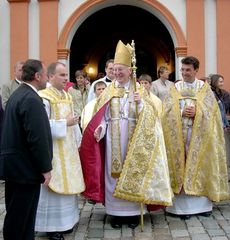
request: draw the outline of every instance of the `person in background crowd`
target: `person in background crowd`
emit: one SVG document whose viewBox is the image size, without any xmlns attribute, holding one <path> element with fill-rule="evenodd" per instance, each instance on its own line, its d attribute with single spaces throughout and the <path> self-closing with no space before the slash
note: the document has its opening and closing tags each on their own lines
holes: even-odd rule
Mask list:
<svg viewBox="0 0 230 240">
<path fill-rule="evenodd" d="M 97 81 L 96 85 L 95 83 L 94 86 L 94 90 L 96 98 L 92 100 L 88 103 L 87 103 L 82 112 L 81 119 L 81 127 L 83 132 L 86 127 L 91 119 L 92 119 L 94 112 L 94 108 L 97 101 L 98 96 L 99 97 L 106 87 L 107 86 L 105 82 L 103 81 Z"/>
<path fill-rule="evenodd" d="M 150 97 L 154 103 L 158 112 L 159 116 L 161 116 L 162 112 L 162 101 L 155 95 L 151 92 L 151 88 L 152 80 L 151 76 L 147 74 L 141 74 L 138 80 L 140 83 L 140 84 L 144 86 L 148 93 Z"/>
<path fill-rule="evenodd" d="M 57 62 L 49 65 L 47 72 L 51 86 L 39 92 L 39 95 L 42 97 L 48 117 L 50 121 L 53 143 L 54 154 L 53 159 L 53 163 L 52 178 L 48 186 L 43 186 L 41 189 L 41 193 L 38 206 L 35 230 L 39 232 L 47 232 L 48 236 L 50 240 L 64 240 L 63 234 L 71 232 L 73 228 L 79 219 L 78 200 L 78 194 L 82 192 L 85 188 L 79 156 L 78 149 L 80 145 L 81 137 L 81 133 L 78 124 L 78 117 L 74 116 L 72 99 L 71 95 L 64 91 L 64 88 L 68 78 L 66 66 L 63 63 Z"/>
<path fill-rule="evenodd" d="M 173 206 L 167 207 L 166 212 L 185 219 L 189 219 L 192 215 L 197 214 L 208 217 L 212 212 L 212 201 L 218 202 L 219 201 L 229 199 L 228 178 L 226 161 L 225 146 L 221 117 L 218 105 L 209 85 L 203 81 L 197 79 L 196 75 L 199 69 L 199 60 L 191 55 L 182 59 L 182 65 L 181 70 L 183 79 L 175 83 L 175 87 L 172 87 L 169 95 L 165 100 L 163 104 L 163 112 L 162 123 L 170 173 L 171 185 L 175 195 Z"/>
<path fill-rule="evenodd" d="M 105 77 L 105 73 L 103 72 L 98 72 L 96 79 L 97 80 Z"/>
<path fill-rule="evenodd" d="M 3 119 L 4 111 L 2 105 L 2 98 L 0 94 L 0 142 L 1 142 L 2 128 L 3 123 Z M 0 146 L 0 153 L 1 151 L 1 144 Z"/>
<path fill-rule="evenodd" d="M 6 214 L 3 229 L 3 236 L 5 240 L 30 240 L 34 239 L 34 229 L 36 214 L 40 191 L 40 185 L 42 182 L 44 187 L 50 183 L 52 166 L 51 164 L 53 153 L 51 132 L 48 118 L 41 99 L 36 91 L 46 88 L 47 75 L 45 66 L 38 60 L 28 59 L 22 67 L 22 77 L 23 83 L 13 93 L 9 99 L 5 110 L 3 127 L 1 145 L 0 172 L 1 179 L 5 181 L 5 196 Z"/>
<path fill-rule="evenodd" d="M 87 77 L 85 79 L 85 86 L 88 91 L 91 85 L 90 78 L 89 74 L 87 74 Z"/>
<path fill-rule="evenodd" d="M 230 114 L 230 96 L 229 92 L 222 88 L 221 89 L 222 98 L 225 108 L 225 112 L 226 114 Z M 214 74 L 209 74 L 208 77 L 204 78 L 208 80 L 207 81 L 211 86 L 211 79 L 212 75 L 216 75 Z"/>
<path fill-rule="evenodd" d="M 115 78 L 112 82 L 103 92 L 100 96 L 95 106 L 95 114 L 84 131 L 80 152 L 86 186 L 86 191 L 82 194 L 91 200 L 104 203 L 106 214 L 110 215 L 110 223 L 113 229 L 120 229 L 123 224 L 128 224 L 128 227 L 133 229 L 139 225 L 139 216 L 141 213 L 140 202 L 144 204 L 143 213 L 147 211 L 145 203 L 168 205 L 172 204 L 172 194 L 170 184 L 165 148 L 162 129 L 159 117 L 156 108 L 143 87 L 137 84 L 137 91 L 134 93 L 134 84 L 131 78 L 132 70 L 131 66 L 132 48 L 129 44 L 126 45 L 120 40 L 117 45 L 114 62 L 114 70 Z M 105 148 L 102 147 L 105 140 Z"/>
<path fill-rule="evenodd" d="M 105 69 L 106 75 L 104 77 L 97 80 L 92 83 L 90 88 L 89 90 L 87 102 L 89 102 L 95 98 L 96 98 L 94 90 L 94 85 L 99 81 L 103 81 L 105 82 L 107 86 L 113 81 L 114 77 L 114 68 L 113 70 L 114 63 L 114 59 L 110 59 L 106 61 Z"/>
<path fill-rule="evenodd" d="M 170 90 L 170 89 L 173 84 L 172 82 L 168 80 L 169 78 L 169 72 L 167 67 L 163 66 L 160 66 L 158 72 L 158 79 L 152 82 L 152 84 L 151 91 L 158 97 L 163 101 L 168 94 Z"/>
<path fill-rule="evenodd" d="M 223 127 L 225 130 L 229 128 L 229 125 L 228 120 L 226 116 L 225 104 L 223 99 L 224 91 L 223 93 L 224 81 L 224 77 L 221 75 L 217 74 L 213 74 L 210 79 L 211 80 L 210 85 L 213 92 L 215 96 L 218 103 L 221 114 L 222 119 Z"/>
<path fill-rule="evenodd" d="M 2 99 L 3 109 L 5 109 L 6 105 L 7 102 L 12 93 L 18 88 L 21 82 L 22 71 L 22 67 L 24 63 L 23 61 L 19 61 L 15 64 L 14 69 L 14 79 L 9 82 L 11 83 L 5 84 L 3 85 L 2 92 Z"/>
<path fill-rule="evenodd" d="M 82 111 L 87 102 L 88 92 L 89 91 L 86 87 L 85 83 L 87 79 L 87 73 L 81 70 L 78 70 L 75 72 L 76 84 L 68 89 L 68 93 L 72 96 L 73 103 L 74 113 L 80 119 Z"/>
</svg>

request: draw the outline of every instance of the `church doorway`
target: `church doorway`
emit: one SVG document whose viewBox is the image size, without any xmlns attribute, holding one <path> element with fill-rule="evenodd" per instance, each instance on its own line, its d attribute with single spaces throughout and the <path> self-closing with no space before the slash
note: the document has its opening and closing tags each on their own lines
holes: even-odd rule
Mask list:
<svg viewBox="0 0 230 240">
<path fill-rule="evenodd" d="M 70 69 L 70 77 L 71 81 L 74 81 L 74 74 L 76 70 L 85 69 L 89 74 L 92 81 L 96 79 L 98 72 L 104 72 L 105 63 L 109 58 L 113 58 L 117 42 L 121 40 L 126 44 L 134 40 L 135 42 L 137 65 L 137 78 L 141 73 L 146 73 L 152 76 L 153 80 L 157 79 L 157 69 L 162 65 L 167 66 L 172 73 L 175 71 L 175 53 L 172 39 L 167 29 L 159 19 L 149 12 L 143 9 L 134 6 L 126 5 L 115 5 L 117 6 L 107 7 L 102 9 L 94 13 L 87 18 L 76 31 L 72 40 L 70 48 L 70 59 L 69 63 Z M 175 77 L 173 73 L 171 81 L 175 79 Z"/>
</svg>

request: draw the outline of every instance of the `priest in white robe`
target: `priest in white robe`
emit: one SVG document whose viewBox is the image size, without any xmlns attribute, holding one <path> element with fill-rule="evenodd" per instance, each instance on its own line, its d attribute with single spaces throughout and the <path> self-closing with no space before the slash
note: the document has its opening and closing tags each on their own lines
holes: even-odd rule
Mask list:
<svg viewBox="0 0 230 240">
<path fill-rule="evenodd" d="M 218 201 L 229 199 L 228 180 L 224 136 L 220 113 L 217 102 L 208 84 L 196 78 L 199 67 L 199 61 L 194 57 L 188 57 L 182 59 L 182 68 L 181 68 L 183 80 L 175 82 L 175 87 L 171 87 L 170 95 L 164 100 L 162 125 L 163 127 L 167 153 L 171 183 L 172 188 L 175 194 L 175 199 L 172 206 L 166 208 L 166 212 L 177 215 L 184 219 L 188 219 L 195 214 L 203 215 L 208 217 L 212 212 L 212 201 L 220 202 Z"/>
<path fill-rule="evenodd" d="M 78 194 L 82 192 L 85 188 L 78 150 L 81 142 L 81 134 L 78 122 L 78 118 L 73 115 L 73 105 L 71 96 L 64 89 L 68 77 L 65 65 L 61 63 L 52 63 L 48 68 L 49 81 L 51 86 L 39 92 L 39 95 L 42 97 L 50 122 L 53 141 L 53 146 L 54 156 L 52 161 L 53 169 L 51 173 L 53 178 L 48 187 L 42 186 L 37 213 L 35 231 L 42 232 L 47 232 L 48 236 L 50 240 L 64 240 L 63 232 L 70 231 L 79 220 L 78 201 Z"/>
</svg>

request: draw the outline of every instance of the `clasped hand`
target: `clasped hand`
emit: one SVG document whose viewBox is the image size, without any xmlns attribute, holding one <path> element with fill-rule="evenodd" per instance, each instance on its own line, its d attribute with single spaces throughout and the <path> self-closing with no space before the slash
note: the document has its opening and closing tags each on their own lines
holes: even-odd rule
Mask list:
<svg viewBox="0 0 230 240">
<path fill-rule="evenodd" d="M 100 137 L 102 129 L 102 128 L 103 127 L 99 126 L 95 129 L 94 133 L 94 137 L 97 142 L 101 141 L 100 140 Z"/>
<path fill-rule="evenodd" d="M 139 92 L 135 92 L 133 93 L 134 101 L 137 102 L 139 104 L 141 101 L 141 97 Z"/>
<path fill-rule="evenodd" d="M 70 115 L 67 115 L 66 119 L 67 123 L 67 126 L 73 126 L 79 123 L 79 117 L 75 116 L 71 115 L 73 114 L 68 114 Z"/>
<path fill-rule="evenodd" d="M 195 106 L 189 106 L 185 107 L 185 109 L 183 111 L 182 117 L 183 115 L 183 117 L 187 117 L 191 118 L 195 117 L 196 111 L 196 110 Z"/>
</svg>

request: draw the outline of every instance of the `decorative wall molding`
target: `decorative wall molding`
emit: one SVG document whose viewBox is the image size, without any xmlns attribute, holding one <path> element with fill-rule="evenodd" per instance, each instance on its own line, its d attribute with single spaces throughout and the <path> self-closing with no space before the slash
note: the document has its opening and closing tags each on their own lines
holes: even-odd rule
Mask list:
<svg viewBox="0 0 230 240">
<path fill-rule="evenodd" d="M 57 49 L 57 53 L 58 59 L 63 59 L 67 60 L 70 52 L 70 49 Z"/>
<path fill-rule="evenodd" d="M 187 47 L 185 46 L 181 47 L 177 47 L 175 48 L 175 52 L 177 56 L 178 57 L 182 57 L 187 56 Z"/>
</svg>

